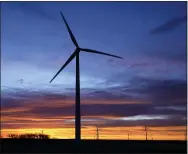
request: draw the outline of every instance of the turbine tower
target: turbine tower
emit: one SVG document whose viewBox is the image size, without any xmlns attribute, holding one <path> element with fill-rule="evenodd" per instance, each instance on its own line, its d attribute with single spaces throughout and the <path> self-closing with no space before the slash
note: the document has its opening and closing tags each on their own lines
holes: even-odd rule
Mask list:
<svg viewBox="0 0 188 154">
<path fill-rule="evenodd" d="M 75 50 L 65 63 L 55 75 L 52 79 L 51 78 L 50 84 L 62 70 L 76 57 L 76 92 L 75 90 L 76 94 L 75 103 L 76 103 L 75 112 L 75 138 L 78 142 L 81 138 L 81 124 L 80 119 L 81 121 L 80 108 L 80 76 L 79 55 L 80 51 L 82 51 L 92 53 L 105 55 L 117 58 L 119 58 L 123 59 L 123 58 L 118 56 L 102 52 L 90 49 L 84 48 L 80 48 L 80 47 L 77 42 L 66 20 L 61 11 L 60 13 L 61 15 L 68 31 L 72 41 L 76 48 Z"/>
</svg>

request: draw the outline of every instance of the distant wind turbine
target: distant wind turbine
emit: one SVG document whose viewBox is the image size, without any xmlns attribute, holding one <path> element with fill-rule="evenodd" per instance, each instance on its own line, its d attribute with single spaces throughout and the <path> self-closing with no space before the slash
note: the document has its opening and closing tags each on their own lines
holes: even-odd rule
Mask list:
<svg viewBox="0 0 188 154">
<path fill-rule="evenodd" d="M 55 75 L 51 80 L 50 83 L 54 80 L 59 73 L 72 61 L 75 56 L 76 58 L 76 97 L 75 101 L 76 105 L 75 110 L 75 139 L 79 141 L 81 138 L 81 125 L 80 118 L 81 120 L 80 109 L 80 77 L 79 55 L 80 51 L 82 51 L 92 53 L 100 54 L 123 59 L 123 58 L 118 56 L 102 52 L 90 49 L 84 48 L 80 48 L 69 26 L 65 18 L 62 13 L 61 11 L 60 13 L 66 26 L 72 41 L 76 47 L 75 51 L 72 54 L 65 63 Z"/>
<path fill-rule="evenodd" d="M 96 138 L 98 141 L 99 137 L 99 130 L 97 126 L 96 127 Z"/>
<path fill-rule="evenodd" d="M 146 138 L 147 141 L 148 132 L 147 134 L 148 128 L 145 124 L 145 126 Z"/>
</svg>

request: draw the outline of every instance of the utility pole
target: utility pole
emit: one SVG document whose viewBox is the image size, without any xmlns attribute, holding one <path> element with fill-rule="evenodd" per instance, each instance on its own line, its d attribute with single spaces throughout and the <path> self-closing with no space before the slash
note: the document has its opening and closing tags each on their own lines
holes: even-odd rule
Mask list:
<svg viewBox="0 0 188 154">
<path fill-rule="evenodd" d="M 147 133 L 148 129 L 146 125 L 145 126 L 146 138 L 147 141 L 147 136 L 148 134 Z"/>
</svg>

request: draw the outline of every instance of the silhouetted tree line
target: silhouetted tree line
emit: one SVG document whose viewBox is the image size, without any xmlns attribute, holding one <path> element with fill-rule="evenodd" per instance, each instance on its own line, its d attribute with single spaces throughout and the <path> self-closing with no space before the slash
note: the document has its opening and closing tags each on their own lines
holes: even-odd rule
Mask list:
<svg viewBox="0 0 188 154">
<path fill-rule="evenodd" d="M 50 136 L 46 134 L 36 133 L 26 133 L 24 134 L 8 134 L 9 139 L 10 138 L 23 139 L 50 139 Z"/>
</svg>

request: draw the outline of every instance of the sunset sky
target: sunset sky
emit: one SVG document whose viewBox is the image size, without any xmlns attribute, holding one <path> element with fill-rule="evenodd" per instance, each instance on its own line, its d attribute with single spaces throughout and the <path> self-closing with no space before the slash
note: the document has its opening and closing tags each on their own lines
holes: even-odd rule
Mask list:
<svg viewBox="0 0 188 154">
<path fill-rule="evenodd" d="M 53 137 L 60 138 L 74 138 L 75 82 L 75 59 L 68 65 L 51 84 L 49 82 L 56 73 L 75 49 L 60 15 L 60 11 L 62 11 L 78 42 L 81 47 L 94 49 L 123 57 L 123 60 L 95 54 L 85 53 L 80 53 L 81 93 L 82 139 L 89 138 L 94 140 L 96 132 L 96 125 L 99 129 L 100 139 L 127 139 L 128 134 L 130 134 L 130 139 L 145 139 L 144 125 L 148 126 L 149 139 L 154 139 L 185 140 L 185 135 L 187 118 L 186 63 L 187 6 L 186 2 L 5 2 L 1 4 L 1 100 L 1 136 L 6 136 L 10 133 L 20 133 L 31 132 L 35 133 L 43 131 Z"/>
</svg>

